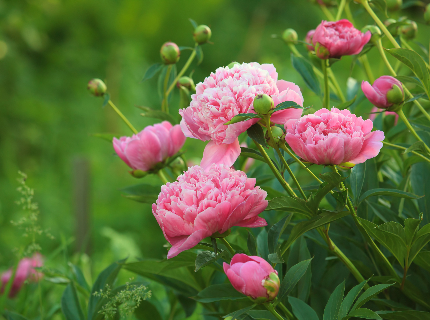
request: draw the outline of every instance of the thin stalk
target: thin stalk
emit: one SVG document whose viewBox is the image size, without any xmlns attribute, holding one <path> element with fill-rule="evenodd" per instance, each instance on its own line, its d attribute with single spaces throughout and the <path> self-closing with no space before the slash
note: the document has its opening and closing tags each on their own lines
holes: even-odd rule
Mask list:
<svg viewBox="0 0 430 320">
<path fill-rule="evenodd" d="M 172 67 L 172 65 L 169 65 L 167 69 L 166 74 L 164 81 L 164 88 L 163 86 L 164 97 L 162 103 L 161 110 L 164 112 L 169 113 L 168 106 L 168 97 L 167 90 L 168 82 L 170 75 Z"/>
<path fill-rule="evenodd" d="M 279 149 L 280 148 L 277 148 L 275 149 L 279 157 L 282 161 L 288 172 L 298 188 L 304 200 L 305 199 L 306 201 L 306 196 L 298 181 L 288 164 L 285 159 L 282 155 Z"/>
<path fill-rule="evenodd" d="M 168 96 L 173 89 L 177 82 L 182 76 L 188 68 L 196 55 L 196 49 L 194 48 L 189 58 L 177 76 L 167 90 L 166 95 Z"/>
<path fill-rule="evenodd" d="M 334 74 L 330 68 L 328 66 L 327 71 L 328 75 L 330 79 L 333 83 L 335 87 L 335 91 L 342 102 L 346 102 L 345 96 L 344 95 L 340 87 Z"/>
<path fill-rule="evenodd" d="M 337 14 L 335 19 L 336 21 L 340 20 L 342 13 L 345 7 L 346 1 L 347 0 L 341 0 L 340 4 L 338 8 Z"/>
<path fill-rule="evenodd" d="M 292 319 L 296 318 L 294 316 L 282 302 L 281 302 L 278 304 L 280 308 L 281 308 L 288 319 Z"/>
<path fill-rule="evenodd" d="M 334 17 L 327 7 L 324 5 L 320 5 L 320 7 L 323 12 L 326 16 L 329 21 L 334 21 Z"/>
<path fill-rule="evenodd" d="M 158 173 L 157 173 L 163 183 L 167 184 L 169 181 L 166 177 L 164 173 L 163 174 L 162 170 L 159 170 Z"/>
<path fill-rule="evenodd" d="M 224 238 L 216 238 L 218 239 L 225 245 L 233 257 L 235 255 L 235 251 L 231 246 L 228 241 Z"/>
<path fill-rule="evenodd" d="M 347 2 L 345 8 L 345 13 L 346 15 L 348 20 L 354 25 L 355 25 L 354 19 L 349 5 L 349 2 Z"/>
<path fill-rule="evenodd" d="M 397 74 L 391 65 L 386 57 L 382 44 L 381 39 L 379 39 L 376 45 L 381 56 L 385 64 L 389 70 L 391 74 L 396 78 Z M 430 116 L 427 112 L 417 100 L 412 101 L 430 122 Z M 407 89 L 405 85 L 403 85 L 403 87 L 404 91 L 409 98 L 413 98 L 413 96 L 411 92 Z"/>
<path fill-rule="evenodd" d="M 138 134 L 138 132 L 128 120 L 121 112 L 113 103 L 110 99 L 108 102 L 109 104 L 114 110 L 122 119 L 133 132 L 134 134 Z"/>
<path fill-rule="evenodd" d="M 328 70 L 327 72 L 328 67 L 327 66 L 328 60 L 321 60 L 322 64 L 322 68 L 324 76 L 324 101 L 323 106 L 326 108 L 330 108 L 330 92 L 328 84 Z"/>
<path fill-rule="evenodd" d="M 43 306 L 42 295 L 41 282 L 39 278 L 38 285 L 39 296 L 40 310 L 40 319 L 42 320 L 44 319 L 43 312 Z"/>
<path fill-rule="evenodd" d="M 266 302 L 265 304 L 264 302 L 264 305 L 267 309 L 269 311 L 279 320 L 284 320 L 284 318 L 282 316 L 278 314 L 274 307 L 270 303 Z M 293 320 L 293 318 L 286 317 L 290 320 Z"/>
<path fill-rule="evenodd" d="M 265 159 L 275 176 L 281 184 L 282 186 L 287 192 L 291 197 L 295 198 L 297 197 L 296 195 L 290 186 L 285 180 L 280 173 L 276 168 L 264 149 L 259 143 L 254 140 L 253 140 L 258 149 Z"/>
<path fill-rule="evenodd" d="M 397 112 L 399 116 L 403 121 L 407 127 L 415 137 L 417 139 L 423 143 L 428 153 L 430 153 L 430 149 L 424 142 L 416 132 L 409 122 L 402 110 L 401 108 L 398 112 L 397 110 Z"/>
<path fill-rule="evenodd" d="M 367 57 L 368 56 L 364 54 L 364 55 L 359 58 L 360 61 L 364 67 L 367 77 L 369 81 L 372 85 L 375 80 L 374 76 L 368 61 Z"/>
<path fill-rule="evenodd" d="M 371 16 L 382 31 L 387 37 L 393 45 L 396 48 L 400 48 L 399 44 L 397 42 L 393 37 L 386 27 L 374 12 L 370 6 L 368 2 L 368 0 L 361 0 L 361 2 L 366 10 L 369 14 Z"/>
<path fill-rule="evenodd" d="M 407 262 L 407 257 L 406 260 L 404 270 L 403 276 L 400 288 L 402 291 L 404 288 L 405 282 L 407 274 L 408 269 L 407 264 L 408 260 Z"/>
</svg>

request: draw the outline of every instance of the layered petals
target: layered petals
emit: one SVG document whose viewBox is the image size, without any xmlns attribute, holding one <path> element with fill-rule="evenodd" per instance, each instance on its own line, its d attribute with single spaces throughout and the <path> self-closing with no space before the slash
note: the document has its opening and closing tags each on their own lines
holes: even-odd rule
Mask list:
<svg viewBox="0 0 430 320">
<path fill-rule="evenodd" d="M 397 86 L 399 89 L 399 94 L 404 96 L 403 86 L 401 82 L 395 78 L 390 76 L 382 76 L 374 81 L 373 85 L 366 81 L 363 81 L 361 87 L 364 94 L 369 101 L 375 106 L 382 109 L 386 109 L 394 105 L 394 103 L 390 102 L 387 95 L 393 88 L 393 86 Z"/>
<path fill-rule="evenodd" d="M 207 144 L 203 153 L 203 157 L 201 163 L 201 167 L 205 169 L 209 167 L 213 164 L 222 164 L 228 167 L 232 166 L 240 154 L 241 151 L 238 139 L 236 138 L 234 142 L 230 144 L 217 144 L 213 141 L 211 141 Z"/>
</svg>

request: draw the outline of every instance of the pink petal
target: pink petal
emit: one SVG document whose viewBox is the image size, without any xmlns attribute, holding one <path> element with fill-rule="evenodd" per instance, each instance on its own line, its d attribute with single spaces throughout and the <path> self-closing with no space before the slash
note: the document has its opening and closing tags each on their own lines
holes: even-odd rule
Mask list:
<svg viewBox="0 0 430 320">
<path fill-rule="evenodd" d="M 207 230 L 211 234 L 221 230 L 222 225 L 223 221 L 227 218 L 230 212 L 231 208 L 230 203 L 225 201 L 218 204 L 213 208 L 208 208 L 204 211 L 198 214 L 194 222 L 195 229 L 203 229 Z"/>
<path fill-rule="evenodd" d="M 276 69 L 273 64 L 263 64 L 259 67 L 269 72 L 270 77 L 275 81 L 277 81 L 278 77 L 278 72 L 277 74 Z"/>
<path fill-rule="evenodd" d="M 181 126 L 178 125 L 174 125 L 170 130 L 171 148 L 169 152 L 169 157 L 173 156 L 174 155 L 181 149 L 185 142 L 186 138 L 181 129 Z"/>
<path fill-rule="evenodd" d="M 200 166 L 205 169 L 210 167 L 213 164 L 223 164 L 228 167 L 232 166 L 240 154 L 241 151 L 238 138 L 233 143 L 229 144 L 225 144 L 217 145 L 215 142 L 211 141 L 207 144 L 204 151 L 202 160 Z"/>
<path fill-rule="evenodd" d="M 209 236 L 210 236 L 206 230 L 200 229 L 191 234 L 190 236 L 174 244 L 170 249 L 167 256 L 168 259 L 172 258 L 176 256 L 180 253 L 184 251 L 192 248 L 197 245 L 200 241 Z"/>
<path fill-rule="evenodd" d="M 270 274 L 260 267 L 259 263 L 251 261 L 244 264 L 241 269 L 240 276 L 245 282 L 245 294 L 254 298 L 263 297 L 267 297 L 267 289 L 262 286 L 262 281 Z"/>
<path fill-rule="evenodd" d="M 225 272 L 230 282 L 235 289 L 240 292 L 244 294 L 245 294 L 245 289 L 246 287 L 244 279 L 239 275 L 234 272 L 233 270 L 229 269 Z M 226 270 L 225 268 L 224 266 L 224 270 Z"/>
<path fill-rule="evenodd" d="M 356 164 L 362 163 L 371 158 L 376 157 L 379 153 L 383 145 L 382 141 L 384 140 L 384 133 L 381 131 L 377 130 L 372 132 L 367 135 L 363 144 L 363 146 L 359 154 L 356 158 L 349 161 L 350 162 Z"/>
</svg>

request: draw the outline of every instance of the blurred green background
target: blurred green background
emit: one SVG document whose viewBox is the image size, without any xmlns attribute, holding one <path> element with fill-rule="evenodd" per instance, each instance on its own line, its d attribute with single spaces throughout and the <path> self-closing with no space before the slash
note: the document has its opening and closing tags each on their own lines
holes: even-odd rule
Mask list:
<svg viewBox="0 0 430 320">
<path fill-rule="evenodd" d="M 14 256 L 13 249 L 23 243 L 22 233 L 11 226 L 10 220 L 19 217 L 19 208 L 15 205 L 18 169 L 28 174 L 28 185 L 35 189 L 35 201 L 40 204 L 41 224 L 55 236 L 55 240 L 41 240 L 42 253 L 47 255 L 60 245 L 61 240 L 76 236 L 76 195 L 76 161 L 88 161 L 90 170 L 86 180 L 89 186 L 90 237 L 82 241 L 87 244 L 95 269 L 99 271 L 114 260 L 128 255 L 162 259 L 167 252 L 163 246 L 166 242 L 151 212 L 151 206 L 131 201 L 122 197 L 119 189 L 141 182 L 128 174 L 128 168 L 114 153 L 111 143 L 90 135 L 96 133 L 111 133 L 117 135 L 130 135 L 129 130 L 110 107 L 101 108 L 102 100 L 90 96 L 85 87 L 89 79 L 96 77 L 105 80 L 112 99 L 138 130 L 159 120 L 142 118 L 136 106 L 160 107 L 156 78 L 140 83 L 147 68 L 153 63 L 160 62 L 159 49 L 165 41 L 174 41 L 180 46 L 193 46 L 192 29 L 189 18 L 212 28 L 212 44 L 203 46 L 204 58 L 202 65 L 192 64 L 194 82 L 198 83 L 218 67 L 228 65 L 231 61 L 273 63 L 278 70 L 279 78 L 297 83 L 302 89 L 306 105 L 319 109 L 322 102 L 307 87 L 291 65 L 289 48 L 280 40 L 271 38 L 271 34 L 281 34 L 285 28 L 294 28 L 303 40 L 308 30 L 315 28 L 324 17 L 318 6 L 306 1 L 207 0 L 203 1 L 146 0 L 101 1 L 77 0 L 26 0 L 0 2 L 0 245 L 0 270 L 8 269 Z M 332 67 L 345 91 L 348 76 L 360 79 L 366 78 L 359 64 L 351 69 L 352 57 L 346 57 Z M 418 23 L 420 41 L 427 44 L 430 29 L 422 23 L 422 8 L 411 8 L 406 12 Z M 184 147 L 188 157 L 200 157 L 205 144 L 199 141 L 188 139 Z M 384 66 L 378 62 L 376 49 L 368 55 L 376 76 L 384 74 Z M 372 22 L 360 9 L 356 14 L 357 28 Z M 371 108 L 370 104 L 362 103 L 357 112 L 366 118 Z M 191 51 L 183 51 L 178 66 L 180 70 Z M 145 182 L 159 183 L 154 176 Z M 305 47 L 298 45 L 300 51 L 306 55 Z M 177 91 L 172 106 L 177 103 Z"/>
</svg>

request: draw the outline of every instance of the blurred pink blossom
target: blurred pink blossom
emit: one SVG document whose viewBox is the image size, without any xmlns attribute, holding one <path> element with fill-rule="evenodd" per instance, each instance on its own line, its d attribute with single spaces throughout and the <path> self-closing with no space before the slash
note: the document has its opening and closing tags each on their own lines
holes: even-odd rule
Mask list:
<svg viewBox="0 0 430 320">
<path fill-rule="evenodd" d="M 371 158 L 377 156 L 383 144 L 384 134 L 382 131 L 371 131 L 374 123 L 370 120 L 365 120 L 353 114 L 348 110 L 339 110 L 333 107 L 330 111 L 324 108 L 314 113 L 303 117 L 296 121 L 292 120 L 288 121 L 284 128 L 288 131 L 285 138 L 287 142 L 296 154 L 306 161 L 317 164 L 330 165 L 336 165 L 347 162 L 355 164 L 362 163 Z"/>
<path fill-rule="evenodd" d="M 251 158 L 247 158 L 244 163 L 242 169 L 246 174 L 255 162 L 255 159 Z M 244 147 L 247 148 L 248 146 L 246 142 L 244 142 L 240 144 L 240 147 Z"/>
<path fill-rule="evenodd" d="M 192 95 L 192 100 L 189 107 L 178 112 L 182 115 L 181 127 L 185 136 L 206 141 L 210 140 L 204 151 L 201 167 L 206 168 L 213 163 L 224 164 L 231 167 L 241 152 L 238 140 L 238 136 L 259 120 L 258 118 L 227 125 L 223 125 L 239 113 L 256 113 L 253 109 L 253 99 L 260 94 L 267 94 L 273 98 L 275 105 L 285 101 L 293 101 L 303 107 L 303 97 L 298 86 L 293 83 L 278 79 L 278 75 L 275 68 L 272 64 L 261 64 L 255 63 L 236 64 L 232 67 L 223 67 L 219 68 L 202 82 L 196 86 L 196 94 Z M 271 118 L 271 122 L 283 124 L 290 119 L 298 119 L 302 113 L 302 109 L 290 108 L 274 113 Z"/>
<path fill-rule="evenodd" d="M 309 31 L 306 36 L 305 41 L 307 43 L 312 44 L 313 37 L 315 33 L 315 29 L 313 29 Z M 310 51 L 315 51 L 315 49 L 313 45 L 306 45 L 306 48 Z"/>
<path fill-rule="evenodd" d="M 180 253 L 197 245 L 201 240 L 218 232 L 220 234 L 224 233 L 233 226 L 252 227 L 259 227 L 267 225 L 266 221 L 258 216 L 269 204 L 265 199 L 268 193 L 255 186 L 256 180 L 248 177 L 243 172 L 232 169 L 224 165 L 213 164 L 205 170 L 198 166 L 191 167 L 173 183 L 168 183 L 162 187 L 156 203 L 152 205 L 152 211 L 168 242 L 172 245 L 167 257 L 172 258 Z"/>
<path fill-rule="evenodd" d="M 361 87 L 364 94 L 371 103 L 375 106 L 379 108 L 386 109 L 394 105 L 394 101 L 390 100 L 389 93 L 394 89 L 395 93 L 399 93 L 400 97 L 393 97 L 399 99 L 396 102 L 404 100 L 404 93 L 402 85 L 400 81 L 393 77 L 389 76 L 382 76 L 374 81 L 373 85 L 366 81 L 363 81 Z M 394 88 L 395 85 L 399 88 Z"/>
<path fill-rule="evenodd" d="M 147 171 L 151 169 L 157 164 L 174 155 L 179 151 L 185 142 L 185 137 L 179 125 L 172 126 L 169 122 L 163 121 L 162 123 L 151 126 L 147 126 L 145 129 L 131 137 L 121 137 L 120 139 L 114 138 L 113 141 L 113 147 L 120 158 L 130 167 L 135 170 Z"/>
<path fill-rule="evenodd" d="M 387 115 L 394 115 L 395 117 L 394 125 L 396 125 L 398 121 L 399 116 L 396 112 L 390 111 L 382 111 L 378 108 L 377 107 L 373 107 L 370 114 L 369 115 L 369 119 L 373 121 L 374 121 L 375 117 L 376 119 L 377 113 L 384 112 L 386 116 Z"/>
</svg>

